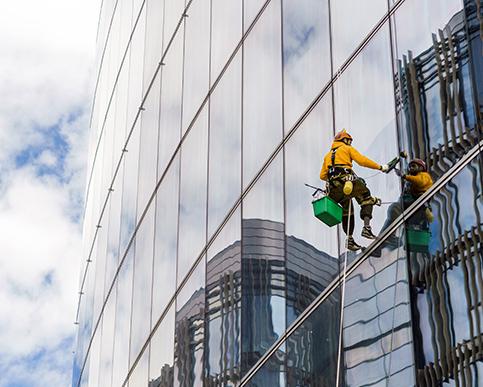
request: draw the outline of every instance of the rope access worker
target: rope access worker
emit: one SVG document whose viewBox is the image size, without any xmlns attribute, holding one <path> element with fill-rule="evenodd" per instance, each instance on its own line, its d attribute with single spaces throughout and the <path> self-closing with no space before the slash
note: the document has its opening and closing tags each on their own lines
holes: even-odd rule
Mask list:
<svg viewBox="0 0 483 387">
<path fill-rule="evenodd" d="M 361 166 L 385 172 L 389 169 L 389 165 L 381 165 L 360 154 L 356 149 L 351 146 L 353 140 L 349 133 L 344 129 L 336 134 L 330 151 L 325 155 L 322 168 L 320 172 L 320 179 L 328 182 L 328 196 L 342 206 L 343 210 L 343 220 L 342 224 L 344 232 L 347 236 L 347 248 L 352 251 L 356 251 L 363 248 L 356 243 L 353 237 L 354 225 L 354 218 L 352 200 L 354 197 L 361 207 L 360 216 L 364 223 L 361 235 L 366 238 L 371 239 L 377 238 L 372 232 L 370 223 L 374 204 L 379 204 L 380 200 L 372 196 L 364 180 L 358 177 L 352 170 L 352 162 L 354 161 Z"/>
<path fill-rule="evenodd" d="M 381 232 L 387 228 L 401 213 L 429 189 L 434 184 L 430 174 L 428 172 L 426 164 L 422 159 L 414 158 L 409 162 L 407 174 L 403 174 L 400 170 L 395 169 L 396 174 L 402 178 L 406 182 L 401 200 L 392 204 L 388 209 L 387 214 L 387 219 L 381 230 Z M 433 219 L 431 209 L 429 204 L 426 204 L 410 218 L 410 224 L 415 224 L 423 228 L 428 228 Z"/>
</svg>

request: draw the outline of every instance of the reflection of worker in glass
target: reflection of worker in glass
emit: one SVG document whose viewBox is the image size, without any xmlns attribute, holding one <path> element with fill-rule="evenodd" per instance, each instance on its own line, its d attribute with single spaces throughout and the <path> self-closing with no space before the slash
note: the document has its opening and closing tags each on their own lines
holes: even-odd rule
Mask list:
<svg viewBox="0 0 483 387">
<path fill-rule="evenodd" d="M 373 169 L 380 170 L 384 172 L 388 170 L 388 165 L 380 165 L 359 153 L 356 149 L 351 146 L 352 142 L 352 138 L 344 129 L 335 136 L 330 152 L 325 155 L 323 165 L 320 174 L 320 179 L 328 181 L 329 197 L 338 203 L 343 207 L 343 229 L 347 236 L 347 248 L 355 252 L 361 248 L 353 239 L 354 221 L 352 198 L 355 198 L 358 203 L 361 207 L 360 215 L 364 223 L 361 235 L 366 238 L 371 239 L 377 238 L 372 232 L 370 221 L 372 218 L 373 205 L 379 203 L 379 199 L 372 197 L 370 192 L 363 179 L 359 178 L 352 170 L 352 162 L 354 161 L 361 166 Z"/>
<path fill-rule="evenodd" d="M 400 216 L 404 209 L 408 207 L 430 188 L 433 184 L 432 178 L 428 172 L 426 164 L 423 160 L 415 158 L 410 161 L 407 174 L 403 174 L 400 170 L 395 169 L 396 173 L 406 181 L 401 201 L 392 204 L 388 209 L 387 214 L 387 219 L 381 231 L 385 230 L 398 216 Z M 432 221 L 433 217 L 429 204 L 426 204 L 411 217 L 410 224 L 415 225 L 422 229 L 429 229 L 428 223 Z M 397 237 L 391 235 L 389 242 L 398 245 Z"/>
</svg>

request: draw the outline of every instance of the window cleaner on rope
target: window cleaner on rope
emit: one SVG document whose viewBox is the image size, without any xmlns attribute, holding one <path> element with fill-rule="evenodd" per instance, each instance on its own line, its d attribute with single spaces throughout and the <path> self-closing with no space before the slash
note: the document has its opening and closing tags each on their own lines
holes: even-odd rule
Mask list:
<svg viewBox="0 0 483 387">
<path fill-rule="evenodd" d="M 372 217 L 373 205 L 381 205 L 381 199 L 371 196 L 371 193 L 364 180 L 356 175 L 351 167 L 353 161 L 364 167 L 381 171 L 387 173 L 395 166 L 397 161 L 393 163 L 381 165 L 364 156 L 351 146 L 353 140 L 349 133 L 344 129 L 336 134 L 330 151 L 325 155 L 322 168 L 320 172 L 320 179 L 328 182 L 328 197 L 342 206 L 342 223 L 343 229 L 347 237 L 347 248 L 352 251 L 356 251 L 363 248 L 356 243 L 353 237 L 354 225 L 354 218 L 353 211 L 349 211 L 352 204 L 352 197 L 356 200 L 361 207 L 360 216 L 364 223 L 361 235 L 368 239 L 375 239 L 376 235 L 373 234 L 370 223 Z"/>
</svg>

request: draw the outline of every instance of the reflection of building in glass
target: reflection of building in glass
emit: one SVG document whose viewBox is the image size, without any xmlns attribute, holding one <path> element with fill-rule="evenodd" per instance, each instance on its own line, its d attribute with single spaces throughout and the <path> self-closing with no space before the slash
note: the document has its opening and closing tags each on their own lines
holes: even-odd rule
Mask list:
<svg viewBox="0 0 483 387">
<path fill-rule="evenodd" d="M 91 124 L 89 180 L 86 196 L 83 261 L 76 321 L 79 325 L 72 386 L 133 387 L 264 386 L 308 387 L 361 386 L 480 387 L 483 376 L 483 198 L 482 189 L 483 169 L 481 123 L 483 107 L 482 0 L 438 0 L 362 1 L 294 0 L 231 1 L 116 0 L 102 2 L 98 33 L 99 61 Z M 303 183 L 317 184 L 321 161 L 342 126 L 352 134 L 356 148 L 379 163 L 388 162 L 401 150 L 426 161 L 435 184 L 415 205 L 420 215 L 429 199 L 435 219 L 430 226 L 431 235 L 428 247 L 416 252 L 407 241 L 412 219 L 407 208 L 402 217 L 388 222 L 386 232 L 398 237 L 362 240 L 356 220 L 357 238 L 369 249 L 347 256 L 341 227 L 327 228 L 312 215 L 310 192 Z M 384 204 L 373 211 L 374 231 L 386 221 L 385 205 L 403 194 L 398 176 L 356 169 Z M 348 256 L 349 274 L 343 288 L 340 273 Z"/>
<path fill-rule="evenodd" d="M 483 230 L 481 185 L 483 170 L 481 162 L 469 165 L 465 173 L 465 178 L 457 182 L 451 182 L 436 195 L 431 202 L 436 219 L 432 226 L 432 237 L 429 254 L 414 252 L 410 253 L 410 263 L 414 343 L 418 383 L 425 386 L 430 379 L 439 382 L 457 379 L 454 375 L 472 372 L 471 368 L 481 361 L 483 309 L 481 305 L 482 266 L 481 259 L 483 252 L 481 237 Z M 453 16 L 446 26 L 433 34 L 433 46 L 415 57 L 411 51 L 399 61 L 399 68 L 402 99 L 398 108 L 405 124 L 407 145 L 412 156 L 425 159 L 434 178 L 438 178 L 481 139 L 481 107 L 478 94 L 481 90 L 481 61 L 480 25 L 476 21 L 481 18 L 476 2 L 467 1 L 464 9 Z M 467 320 L 462 324 L 454 310 L 459 308 L 458 304 L 465 306 Z"/>
</svg>

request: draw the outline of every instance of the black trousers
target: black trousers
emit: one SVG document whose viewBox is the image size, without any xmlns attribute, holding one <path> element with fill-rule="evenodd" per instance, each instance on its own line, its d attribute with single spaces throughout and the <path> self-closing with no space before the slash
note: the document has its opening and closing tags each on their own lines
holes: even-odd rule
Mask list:
<svg viewBox="0 0 483 387">
<path fill-rule="evenodd" d="M 343 179 L 336 179 L 332 181 L 329 181 L 329 194 L 328 196 L 341 205 L 343 209 L 343 215 L 342 226 L 346 235 L 352 235 L 354 230 L 354 209 L 352 199 L 355 199 L 361 207 L 360 214 L 361 220 L 367 218 L 372 219 L 372 214 L 374 202 L 374 199 L 371 194 L 363 179 L 357 177 L 352 181 L 353 185 L 353 189 L 351 194 L 347 195 L 343 192 L 344 183 Z"/>
</svg>

